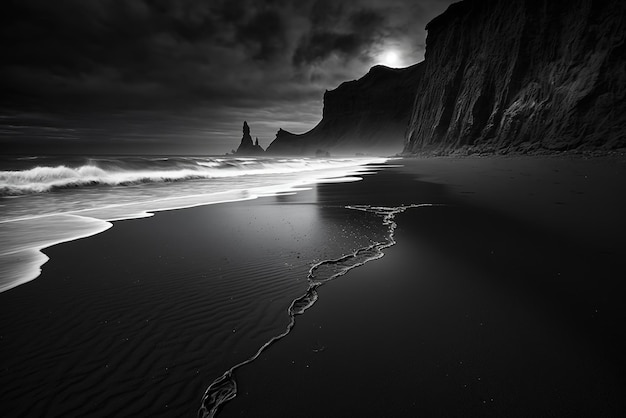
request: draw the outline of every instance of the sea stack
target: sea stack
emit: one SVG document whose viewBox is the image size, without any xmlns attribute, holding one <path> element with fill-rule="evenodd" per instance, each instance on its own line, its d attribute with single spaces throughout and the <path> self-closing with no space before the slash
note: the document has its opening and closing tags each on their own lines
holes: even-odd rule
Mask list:
<svg viewBox="0 0 626 418">
<path fill-rule="evenodd" d="M 254 143 L 250 134 L 250 130 L 249 126 L 245 120 L 243 123 L 243 136 L 240 144 L 235 154 L 242 155 L 258 155 L 264 153 L 263 149 L 258 143 L 258 137 Z"/>
</svg>

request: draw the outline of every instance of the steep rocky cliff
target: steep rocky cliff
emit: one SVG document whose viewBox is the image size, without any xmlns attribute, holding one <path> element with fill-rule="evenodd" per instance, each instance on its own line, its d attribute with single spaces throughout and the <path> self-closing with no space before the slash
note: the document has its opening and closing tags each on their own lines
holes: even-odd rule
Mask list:
<svg viewBox="0 0 626 418">
<path fill-rule="evenodd" d="M 550 150 L 617 148 L 626 146 L 626 2 L 622 0 L 466 0 L 450 6 L 448 10 L 429 23 L 423 82 L 418 87 L 404 148 L 405 153 L 490 152 L 517 152 Z"/>
<path fill-rule="evenodd" d="M 267 149 L 267 153 L 280 154 L 314 154 L 318 149 L 334 153 L 351 153 L 360 152 L 389 154 L 401 152 L 416 89 L 423 72 L 423 64 L 417 64 L 407 68 L 395 69 L 382 66 L 375 66 L 361 79 L 342 83 L 339 87 L 324 94 L 323 118 L 311 131 L 299 135 L 280 129 L 275 139 Z"/>
</svg>

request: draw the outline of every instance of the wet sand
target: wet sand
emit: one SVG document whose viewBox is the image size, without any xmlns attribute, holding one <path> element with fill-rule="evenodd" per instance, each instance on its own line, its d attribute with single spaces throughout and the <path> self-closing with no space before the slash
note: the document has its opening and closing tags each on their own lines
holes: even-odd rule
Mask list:
<svg viewBox="0 0 626 418">
<path fill-rule="evenodd" d="M 550 157 L 545 158 L 437 159 L 404 161 L 405 168 L 389 170 L 359 184 L 320 188 L 320 202 L 352 204 L 368 196 L 371 204 L 445 203 L 450 206 L 412 209 L 397 216 L 396 245 L 386 250 L 384 258 L 356 269 L 321 289 L 318 303 L 298 319 L 292 334 L 239 373 L 240 395 L 225 406 L 220 416 L 340 417 L 363 416 L 622 416 L 626 410 L 626 363 L 623 359 L 626 313 L 622 299 L 626 286 L 622 278 L 626 249 L 618 238 L 626 232 L 624 187 L 626 168 L 623 160 L 607 159 L 588 160 Z"/>
<path fill-rule="evenodd" d="M 394 206 L 427 203 L 446 205 L 411 209 L 396 216 L 395 246 L 384 250 L 384 258 L 368 263 L 321 287 L 317 303 L 297 319 L 293 332 L 236 373 L 239 395 L 223 407 L 219 416 L 326 417 L 365 416 L 622 416 L 625 407 L 626 363 L 622 358 L 626 311 L 622 303 L 625 249 L 620 239 L 626 232 L 624 186 L 626 170 L 623 160 L 605 159 L 588 160 L 544 157 L 407 160 L 356 183 L 318 185 L 312 190 L 292 195 L 164 212 L 152 218 L 117 222 L 112 229 L 96 236 L 46 249 L 50 259 L 37 280 L 0 294 L 0 380 L 3 414 L 44 416 L 195 416 L 205 388 L 231 366 L 253 354 L 264 341 L 283 331 L 288 321 L 286 308 L 307 289 L 306 274 L 312 262 L 338 256 L 382 237 L 385 231 L 376 215 L 345 209 L 344 205 Z"/>
<path fill-rule="evenodd" d="M 286 309 L 291 301 L 306 291 L 308 269 L 313 262 L 339 256 L 369 243 L 384 231 L 370 214 L 352 213 L 343 208 L 319 208 L 315 189 L 291 195 L 162 212 L 151 218 L 115 222 L 112 228 L 98 235 L 45 249 L 50 259 L 37 279 L 0 294 L 0 366 L 1 408 L 3 416 L 195 416 L 205 390 L 212 381 L 234 364 L 248 357 L 270 338 L 283 330 L 288 321 Z"/>
</svg>

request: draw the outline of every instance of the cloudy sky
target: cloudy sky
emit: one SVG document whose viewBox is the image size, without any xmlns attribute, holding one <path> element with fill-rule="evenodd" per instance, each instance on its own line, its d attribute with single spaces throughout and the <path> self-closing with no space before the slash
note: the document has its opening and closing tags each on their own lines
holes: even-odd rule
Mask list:
<svg viewBox="0 0 626 418">
<path fill-rule="evenodd" d="M 445 10 L 452 0 L 367 0 L 347 1 L 325 0 L 58 0 L 5 0 L 0 20 L 2 56 L 0 70 L 0 145 L 7 152 L 130 152 L 153 153 L 224 153 L 238 146 L 243 120 L 248 120 L 254 137 L 266 148 L 280 127 L 299 134 L 313 127 L 321 118 L 323 93 L 345 81 L 362 77 L 372 65 L 382 63 L 400 68 L 423 60 L 427 22 Z"/>
</svg>

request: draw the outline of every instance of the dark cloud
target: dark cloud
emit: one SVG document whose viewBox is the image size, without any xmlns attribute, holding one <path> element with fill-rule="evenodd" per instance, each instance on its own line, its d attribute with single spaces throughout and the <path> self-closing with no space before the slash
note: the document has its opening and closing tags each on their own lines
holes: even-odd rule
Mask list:
<svg viewBox="0 0 626 418">
<path fill-rule="evenodd" d="M 288 45 L 286 26 L 280 13 L 275 10 L 266 10 L 257 14 L 249 21 L 239 28 L 238 33 L 238 40 L 247 45 L 253 44 L 253 58 L 263 61 L 267 61 L 275 59 Z"/>
<path fill-rule="evenodd" d="M 327 58 L 333 53 L 338 53 L 348 57 L 354 55 L 364 43 L 356 34 L 350 33 L 345 34 L 329 32 L 319 32 L 308 34 L 302 37 L 294 54 L 293 59 L 293 63 L 297 66 L 318 62 Z"/>
<path fill-rule="evenodd" d="M 344 60 L 367 57 L 371 47 L 382 39 L 386 30 L 386 19 L 382 11 L 371 9 L 362 9 L 346 12 L 342 4 L 332 4 L 326 0 L 318 0 L 311 9 L 310 16 L 311 27 L 309 31 L 302 35 L 294 52 L 292 61 L 296 67 L 318 63 L 326 59 L 334 54 L 340 56 Z"/>
<path fill-rule="evenodd" d="M 331 0 L 316 0 L 313 4 L 310 10 L 309 16 L 311 24 L 314 28 L 329 28 L 338 23 L 342 19 L 344 10 L 344 3 Z"/>
<path fill-rule="evenodd" d="M 324 90 L 334 88 L 341 82 L 362 76 L 385 48 L 393 47 L 402 53 L 407 65 L 422 59 L 425 23 L 448 6 L 451 0 L 359 0 L 348 2 L 325 0 L 177 0 L 72 0 L 54 1 L 32 0 L 8 0 L 3 3 L 0 18 L 0 47 L 3 53 L 0 68 L 0 142 L 21 144 L 37 137 L 36 143 L 59 144 L 135 142 L 192 148 L 206 146 L 206 140 L 218 143 L 217 151 L 228 151 L 238 140 L 241 121 L 247 119 L 256 135 L 267 144 L 279 127 L 303 131 L 312 127 L 321 115 L 321 100 Z"/>
<path fill-rule="evenodd" d="M 360 10 L 350 15 L 349 20 L 353 31 L 363 34 L 375 34 L 380 31 L 385 22 L 385 18 L 382 12 L 373 10 L 363 9 L 365 10 Z"/>
</svg>

